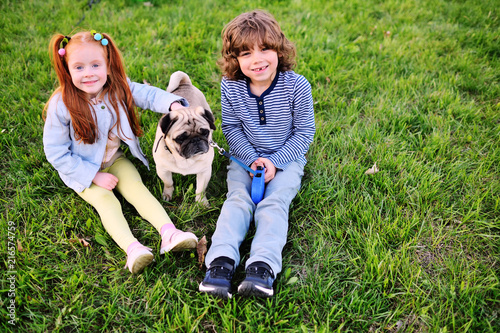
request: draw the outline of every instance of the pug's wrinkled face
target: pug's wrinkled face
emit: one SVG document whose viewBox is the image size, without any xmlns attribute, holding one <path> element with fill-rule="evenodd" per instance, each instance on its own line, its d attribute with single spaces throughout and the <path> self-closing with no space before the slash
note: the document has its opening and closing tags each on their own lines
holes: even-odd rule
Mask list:
<svg viewBox="0 0 500 333">
<path fill-rule="evenodd" d="M 177 154 L 186 159 L 192 158 L 197 155 L 207 153 L 210 147 L 209 142 L 211 138 L 212 131 L 215 130 L 214 118 L 211 112 L 199 106 L 194 108 L 188 107 L 172 111 L 164 116 L 160 121 L 160 128 L 164 134 L 165 142 L 172 154 Z"/>
</svg>

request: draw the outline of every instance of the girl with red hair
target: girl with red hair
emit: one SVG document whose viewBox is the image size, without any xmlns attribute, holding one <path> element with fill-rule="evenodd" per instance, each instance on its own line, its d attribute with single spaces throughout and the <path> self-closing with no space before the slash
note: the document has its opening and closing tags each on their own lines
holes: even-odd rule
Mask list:
<svg viewBox="0 0 500 333">
<path fill-rule="evenodd" d="M 117 190 L 123 197 L 135 207 L 139 214 L 156 228 L 162 237 L 160 253 L 195 248 L 198 240 L 194 234 L 176 229 L 163 207 L 144 185 L 136 168 L 125 156 L 120 147 L 122 142 L 127 145 L 131 154 L 140 160 L 148 167 L 148 162 L 140 147 L 138 138 L 142 133 L 135 111 L 135 106 L 161 113 L 187 106 L 187 100 L 158 88 L 130 81 L 127 77 L 120 52 L 109 35 L 84 30 L 70 37 L 59 34 L 53 36 L 50 43 L 50 53 L 59 84 L 44 108 L 45 124 L 43 138 L 44 149 L 47 159 L 58 172 L 63 182 L 97 210 L 104 227 L 113 239 L 127 254 L 126 266 L 134 274 L 141 271 L 155 259 L 150 249 L 139 243 L 132 233 L 113 190 Z"/>
</svg>

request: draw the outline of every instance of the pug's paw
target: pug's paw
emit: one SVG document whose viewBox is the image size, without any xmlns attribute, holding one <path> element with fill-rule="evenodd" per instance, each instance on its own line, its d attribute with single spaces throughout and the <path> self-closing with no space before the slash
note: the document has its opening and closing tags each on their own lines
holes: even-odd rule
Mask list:
<svg viewBox="0 0 500 333">
<path fill-rule="evenodd" d="M 196 198 L 196 202 L 199 204 L 200 204 L 206 208 L 209 208 L 210 206 L 209 202 L 206 198 L 205 196 L 200 196 L 202 195 L 198 196 L 197 194 Z"/>
<path fill-rule="evenodd" d="M 162 193 L 163 200 L 168 201 L 170 201 L 171 200 L 173 195 L 174 188 L 173 186 L 171 187 L 164 187 L 163 194 Z"/>
</svg>

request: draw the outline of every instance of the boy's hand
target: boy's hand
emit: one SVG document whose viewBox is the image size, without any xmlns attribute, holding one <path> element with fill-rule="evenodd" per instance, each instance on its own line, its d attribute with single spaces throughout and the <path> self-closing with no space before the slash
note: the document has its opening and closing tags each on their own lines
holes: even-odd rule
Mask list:
<svg viewBox="0 0 500 333">
<path fill-rule="evenodd" d="M 276 168 L 272 162 L 269 159 L 260 157 L 256 161 L 252 163 L 251 168 L 251 169 L 256 170 L 258 166 L 261 166 L 265 168 L 265 183 L 267 183 L 272 180 L 275 176 L 276 172 Z M 253 178 L 253 174 L 249 174 L 252 176 Z"/>
<path fill-rule="evenodd" d="M 103 188 L 111 191 L 115 188 L 118 182 L 118 178 L 115 176 L 109 173 L 99 172 L 98 171 L 92 182 L 97 185 Z"/>
</svg>

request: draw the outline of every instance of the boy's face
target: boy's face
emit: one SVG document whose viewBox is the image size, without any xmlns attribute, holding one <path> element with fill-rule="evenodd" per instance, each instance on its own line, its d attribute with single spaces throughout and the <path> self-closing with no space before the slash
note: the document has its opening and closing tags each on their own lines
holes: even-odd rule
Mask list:
<svg viewBox="0 0 500 333">
<path fill-rule="evenodd" d="M 244 75 L 248 77 L 253 85 L 266 88 L 270 86 L 276 75 L 278 64 L 278 56 L 276 51 L 262 47 L 256 43 L 253 48 L 247 51 L 242 51 L 237 58 L 240 68 Z"/>
<path fill-rule="evenodd" d="M 86 93 L 89 99 L 96 97 L 99 92 L 101 91 L 107 80 L 108 69 L 103 49 L 98 42 L 92 43 L 88 43 L 78 44 L 72 47 L 68 51 L 68 68 L 74 85 L 79 89 Z"/>
</svg>

